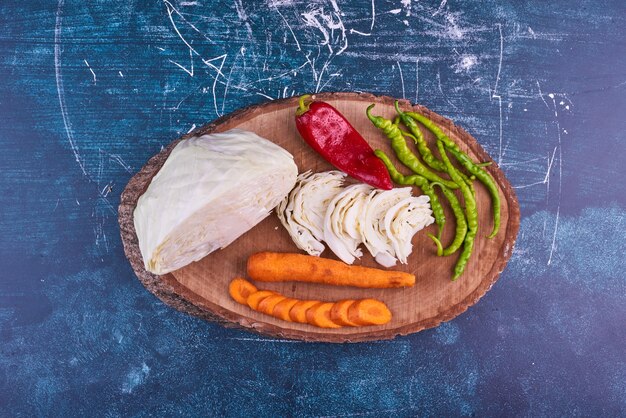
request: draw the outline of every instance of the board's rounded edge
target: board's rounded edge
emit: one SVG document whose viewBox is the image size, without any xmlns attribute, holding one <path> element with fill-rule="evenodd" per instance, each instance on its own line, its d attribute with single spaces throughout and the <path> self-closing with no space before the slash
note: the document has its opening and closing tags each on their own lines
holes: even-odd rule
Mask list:
<svg viewBox="0 0 626 418">
<path fill-rule="evenodd" d="M 512 254 L 520 223 L 520 213 L 519 204 L 513 188 L 498 165 L 480 145 L 474 137 L 448 119 L 429 109 L 417 104 L 413 105 L 406 99 L 398 100 L 403 107 L 409 106 L 467 140 L 466 144 L 485 161 L 492 161 L 492 165 L 486 168 L 498 183 L 508 203 L 509 215 L 502 249 L 492 268 L 476 289 L 463 300 L 435 317 L 393 329 L 355 333 L 348 335 L 311 333 L 293 329 L 286 329 L 267 323 L 259 322 L 250 318 L 238 315 L 220 306 L 209 302 L 178 283 L 171 274 L 161 276 L 153 274 L 145 270 L 140 252 L 133 219 L 133 213 L 139 198 L 146 190 L 151 180 L 161 168 L 173 149 L 180 141 L 193 136 L 211 133 L 220 125 L 243 118 L 248 118 L 268 108 L 277 107 L 296 106 L 298 98 L 293 97 L 245 107 L 200 127 L 176 140 L 150 159 L 129 181 L 121 195 L 118 216 L 121 237 L 125 254 L 138 278 L 147 289 L 166 304 L 180 311 L 208 321 L 217 321 L 227 327 L 243 329 L 271 337 L 293 339 L 311 342 L 348 343 L 391 339 L 435 327 L 458 316 L 483 297 L 496 281 Z M 316 98 L 323 100 L 333 99 L 371 101 L 393 105 L 396 99 L 369 93 L 343 92 L 325 92 L 315 94 Z"/>
</svg>

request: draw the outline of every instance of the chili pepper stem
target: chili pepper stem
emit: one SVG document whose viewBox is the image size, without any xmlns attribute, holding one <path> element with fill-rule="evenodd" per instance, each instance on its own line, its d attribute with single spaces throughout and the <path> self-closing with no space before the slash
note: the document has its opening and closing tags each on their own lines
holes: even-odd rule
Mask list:
<svg viewBox="0 0 626 418">
<path fill-rule="evenodd" d="M 296 116 L 300 116 L 309 110 L 310 102 L 304 102 L 311 98 L 311 95 L 307 94 L 303 95 L 299 98 L 299 106 L 296 110 Z"/>
<path fill-rule="evenodd" d="M 443 247 L 441 243 L 440 238 L 436 237 L 432 234 L 428 233 L 427 236 L 433 240 L 437 247 L 437 254 L 438 256 L 442 256 L 443 254 Z"/>
</svg>

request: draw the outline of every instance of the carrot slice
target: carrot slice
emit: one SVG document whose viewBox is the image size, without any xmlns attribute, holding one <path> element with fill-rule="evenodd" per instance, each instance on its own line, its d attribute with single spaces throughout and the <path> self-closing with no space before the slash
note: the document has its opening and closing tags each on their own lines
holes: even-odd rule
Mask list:
<svg viewBox="0 0 626 418">
<path fill-rule="evenodd" d="M 280 302 L 275 306 L 272 314 L 273 316 L 286 321 L 292 322 L 292 319 L 290 317 L 290 312 L 292 308 L 295 304 L 299 302 L 297 299 L 287 298 Z"/>
<path fill-rule="evenodd" d="M 291 309 L 289 314 L 292 321 L 302 323 L 307 323 L 306 315 L 309 308 L 316 305 L 321 303 L 320 301 L 310 300 L 301 300 L 296 303 Z"/>
<path fill-rule="evenodd" d="M 340 328 L 341 326 L 331 320 L 330 313 L 334 303 L 330 302 L 326 302 L 315 305 L 308 309 L 306 313 L 307 322 L 312 325 L 323 328 Z"/>
<path fill-rule="evenodd" d="M 272 315 L 275 305 L 287 298 L 284 296 L 279 294 L 275 294 L 267 297 L 260 301 L 257 307 L 257 311 L 270 315 Z"/>
<path fill-rule="evenodd" d="M 266 290 L 262 290 L 256 292 L 252 294 L 248 297 L 247 302 L 248 306 L 254 310 L 258 310 L 258 306 L 261 301 L 265 298 L 276 294 L 275 292 Z"/>
<path fill-rule="evenodd" d="M 335 302 L 330 312 L 330 317 L 332 321 L 339 325 L 346 326 L 357 326 L 359 325 L 351 321 L 348 316 L 348 310 L 351 305 L 357 301 L 353 300 L 340 300 L 342 301 Z"/>
<path fill-rule="evenodd" d="M 380 325 L 388 323 L 392 319 L 392 314 L 383 302 L 373 299 L 363 299 L 355 302 L 348 309 L 348 316 L 349 320 L 359 325 Z"/>
<path fill-rule="evenodd" d="M 229 293 L 232 298 L 237 302 L 241 304 L 247 304 L 247 300 L 250 295 L 258 290 L 253 284 L 246 280 L 242 278 L 236 278 L 231 281 L 229 288 Z"/>
</svg>

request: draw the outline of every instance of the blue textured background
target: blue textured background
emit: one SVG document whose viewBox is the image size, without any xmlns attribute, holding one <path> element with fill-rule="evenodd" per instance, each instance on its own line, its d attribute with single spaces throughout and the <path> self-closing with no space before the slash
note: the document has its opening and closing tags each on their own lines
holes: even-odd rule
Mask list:
<svg viewBox="0 0 626 418">
<path fill-rule="evenodd" d="M 2 0 L 0 14 L 0 416 L 67 415 L 219 415 L 444 416 L 448 415 L 626 416 L 626 279 L 624 274 L 626 247 L 626 144 L 626 11 L 623 1 L 361 1 L 356 0 L 235 2 L 159 0 L 38 1 Z M 493 289 L 463 316 L 432 330 L 387 342 L 349 345 L 309 344 L 269 339 L 197 320 L 166 307 L 141 286 L 124 257 L 115 216 L 120 194 L 129 177 L 165 144 L 189 130 L 240 107 L 276 98 L 323 90 L 367 91 L 412 99 L 461 123 L 499 162 L 517 191 L 522 209 L 522 225 L 513 258 Z"/>
</svg>

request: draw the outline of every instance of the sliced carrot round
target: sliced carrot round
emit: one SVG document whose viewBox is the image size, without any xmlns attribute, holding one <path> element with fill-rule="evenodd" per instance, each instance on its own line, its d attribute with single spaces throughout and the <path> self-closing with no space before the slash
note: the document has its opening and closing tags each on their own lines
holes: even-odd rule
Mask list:
<svg viewBox="0 0 626 418">
<path fill-rule="evenodd" d="M 298 301 L 297 299 L 287 298 L 278 303 L 274 308 L 272 315 L 280 319 L 291 322 L 293 321 L 290 317 L 290 312 L 292 308 Z"/>
<path fill-rule="evenodd" d="M 291 309 L 289 314 L 292 321 L 302 323 L 307 323 L 306 314 L 309 308 L 316 305 L 321 303 L 320 301 L 310 300 L 301 300 L 296 303 Z"/>
<path fill-rule="evenodd" d="M 255 310 L 258 310 L 258 306 L 259 304 L 263 299 L 272 295 L 276 295 L 276 293 L 272 291 L 265 290 L 261 290 L 253 293 L 247 298 L 247 303 L 249 307 Z"/>
<path fill-rule="evenodd" d="M 348 316 L 349 320 L 359 325 L 382 325 L 390 322 L 392 315 L 388 308 L 383 302 L 373 299 L 363 299 L 355 302 L 348 309 Z"/>
<path fill-rule="evenodd" d="M 241 304 L 247 304 L 247 300 L 250 295 L 258 290 L 252 283 L 242 278 L 236 278 L 231 281 L 229 288 L 229 293 L 232 298 L 237 302 Z"/>
<path fill-rule="evenodd" d="M 348 310 L 351 305 L 356 302 L 353 300 L 340 300 L 342 301 L 335 302 L 330 312 L 330 317 L 332 321 L 339 325 L 346 326 L 359 326 L 350 320 L 348 316 Z"/>
<path fill-rule="evenodd" d="M 330 302 L 326 302 L 315 305 L 308 309 L 306 314 L 307 322 L 312 325 L 323 328 L 340 328 L 341 326 L 331 320 L 330 313 L 334 303 Z"/>
<path fill-rule="evenodd" d="M 257 311 L 270 315 L 272 315 L 275 305 L 287 298 L 284 296 L 279 294 L 275 294 L 267 297 L 260 301 L 257 308 Z"/>
</svg>

